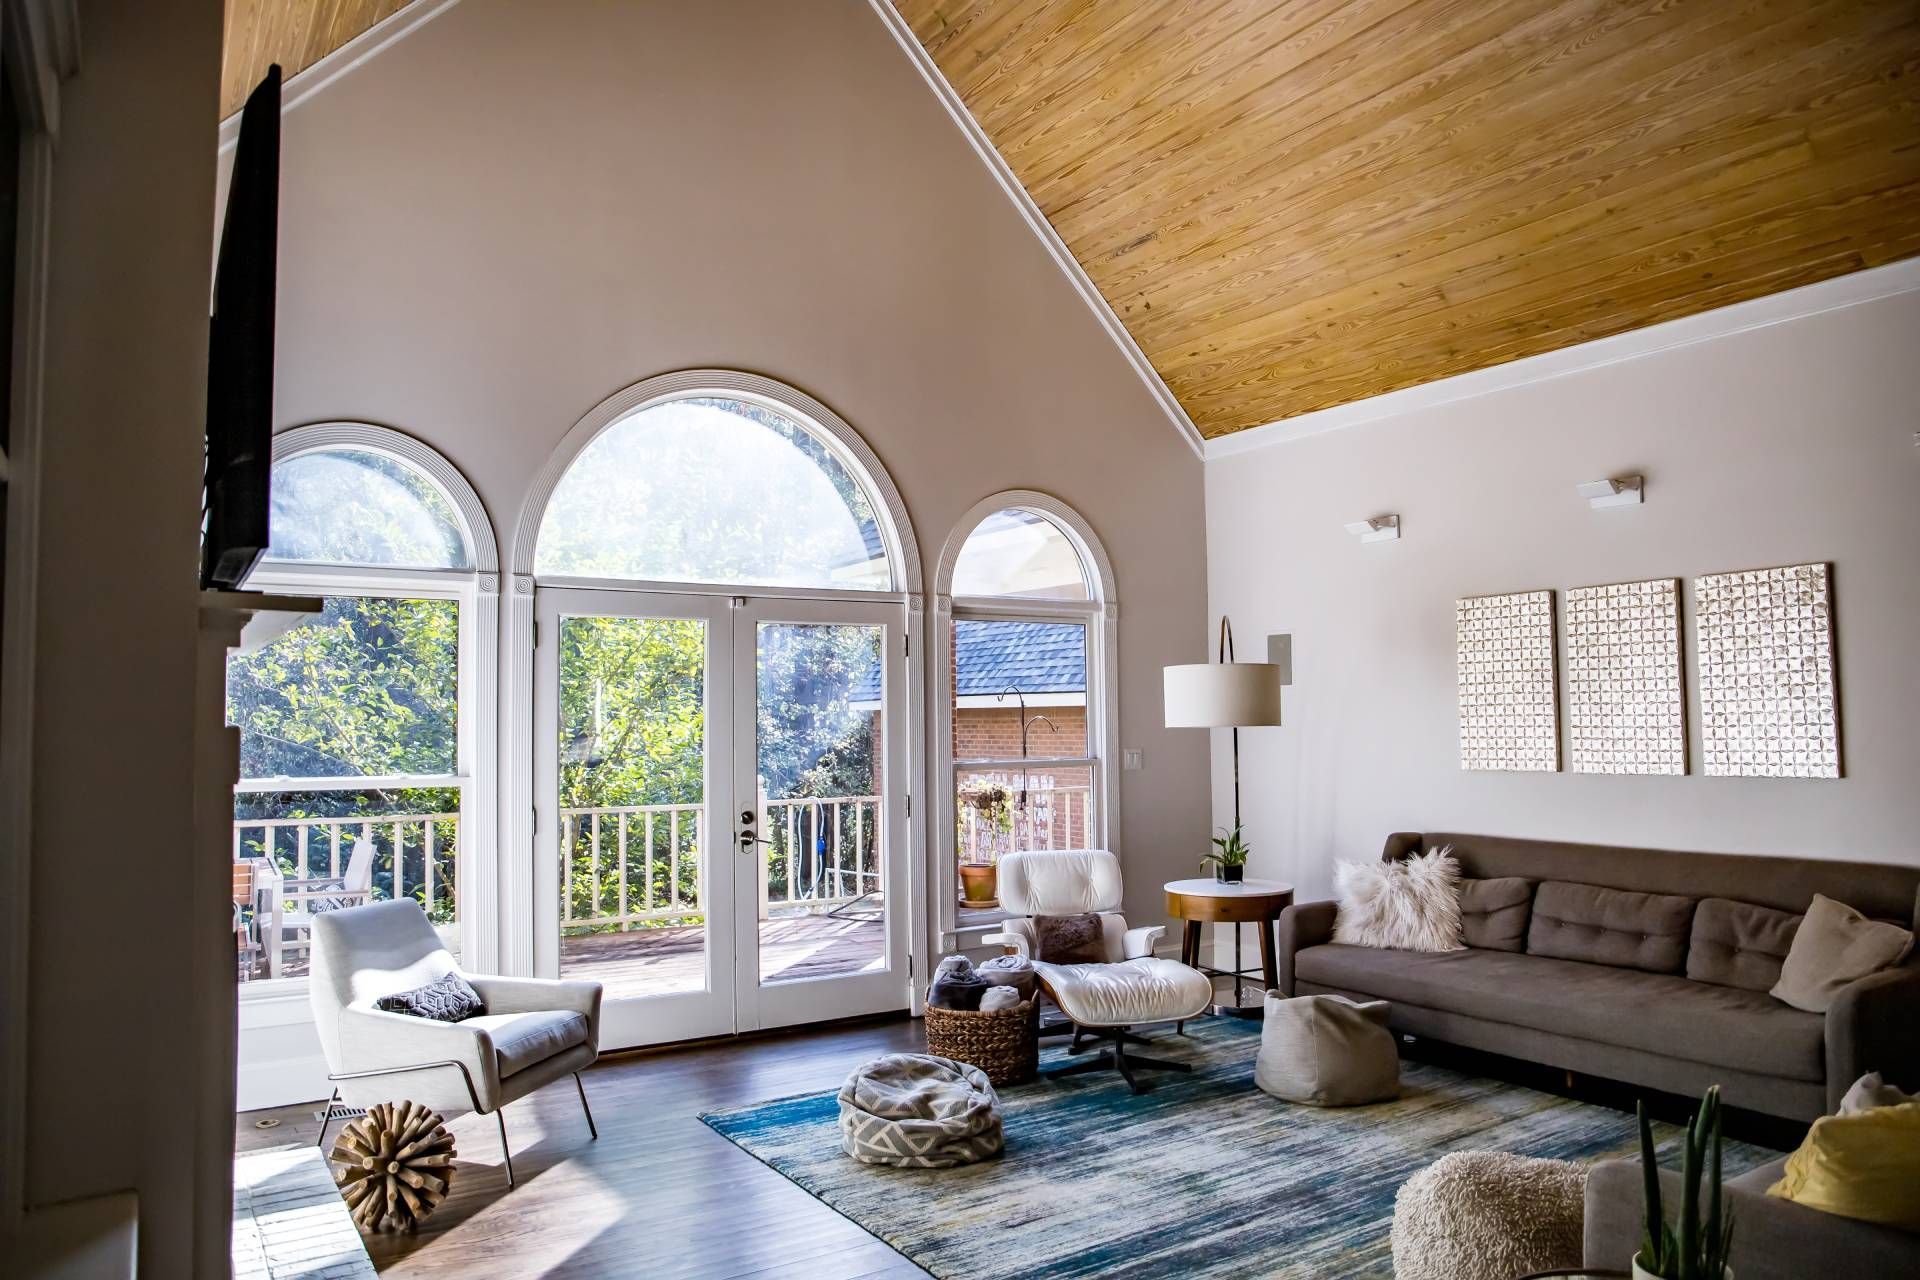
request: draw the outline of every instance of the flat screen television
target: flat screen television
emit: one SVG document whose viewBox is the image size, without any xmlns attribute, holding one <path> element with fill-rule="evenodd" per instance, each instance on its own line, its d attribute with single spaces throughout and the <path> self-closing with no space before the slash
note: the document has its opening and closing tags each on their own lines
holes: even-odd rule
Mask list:
<svg viewBox="0 0 1920 1280">
<path fill-rule="evenodd" d="M 215 274 L 210 334 L 201 586 L 234 590 L 242 584 L 269 546 L 269 525 L 282 72 L 276 63 L 248 98 L 242 111 Z"/>
</svg>

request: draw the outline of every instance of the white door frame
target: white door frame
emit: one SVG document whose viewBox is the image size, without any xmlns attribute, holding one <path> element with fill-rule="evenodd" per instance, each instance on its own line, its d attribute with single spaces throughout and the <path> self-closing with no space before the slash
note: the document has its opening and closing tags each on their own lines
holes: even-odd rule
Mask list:
<svg viewBox="0 0 1920 1280">
<path fill-rule="evenodd" d="M 913 1001 L 911 966 L 915 879 L 908 813 L 914 781 L 908 741 L 914 736 L 907 720 L 908 687 L 913 681 L 908 634 L 909 614 L 903 602 L 734 597 L 736 799 L 730 831 L 739 885 L 747 866 L 738 811 L 753 806 L 757 792 L 758 630 L 761 623 L 876 626 L 881 629 L 882 714 L 881 727 L 881 842 L 885 916 L 885 952 L 881 968 L 853 975 L 795 979 L 766 985 L 761 981 L 758 894 L 736 888 L 737 1012 L 741 1032 L 910 1008 Z M 757 842 L 744 847 L 755 858 L 762 856 Z M 761 837 L 758 827 L 743 829 Z"/>
<path fill-rule="evenodd" d="M 534 732 L 537 785 L 532 916 L 536 975 L 560 978 L 561 879 L 563 872 L 558 786 L 558 689 L 561 621 L 567 617 L 664 618 L 700 620 L 704 625 L 704 779 L 705 829 L 700 862 L 699 894 L 706 919 L 704 982 L 697 991 L 638 998 L 609 997 L 602 1003 L 601 1047 L 618 1048 L 730 1034 L 735 1030 L 734 967 L 736 914 L 729 909 L 735 895 L 731 821 L 735 719 L 732 701 L 734 659 L 728 603 L 725 597 L 545 588 L 538 595 Z"/>
<path fill-rule="evenodd" d="M 532 972 L 539 977 L 560 977 L 560 822 L 558 798 L 558 693 L 560 620 L 568 616 L 695 618 L 707 623 L 705 796 L 707 823 L 700 890 L 707 921 L 705 984 L 700 992 L 604 1001 L 600 1046 L 609 1049 L 688 1040 L 922 1006 L 913 979 L 927 933 L 924 823 L 910 812 L 925 765 L 920 736 L 913 729 L 922 706 L 918 600 L 895 592 L 837 596 L 818 592 L 740 595 L 737 588 L 690 585 L 667 591 L 542 585 L 533 597 L 536 625 L 531 735 L 534 787 L 530 902 L 520 914 L 532 942 Z M 887 901 L 886 960 L 874 972 L 760 984 L 757 893 L 750 891 L 739 852 L 739 811 L 757 804 L 757 623 L 764 622 L 875 625 L 883 628 L 883 863 Z"/>
</svg>

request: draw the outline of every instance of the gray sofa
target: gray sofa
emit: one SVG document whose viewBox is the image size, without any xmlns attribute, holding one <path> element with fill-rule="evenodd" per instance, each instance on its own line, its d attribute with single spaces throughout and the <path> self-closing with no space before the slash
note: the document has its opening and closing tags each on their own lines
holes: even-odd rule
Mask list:
<svg viewBox="0 0 1920 1280">
<path fill-rule="evenodd" d="M 1449 845 L 1468 879 L 1461 901 L 1470 949 L 1447 953 L 1417 953 L 1333 944 L 1335 902 L 1300 903 L 1283 911 L 1278 928 L 1279 985 L 1287 995 L 1323 993 L 1390 1000 L 1394 1031 L 1692 1097 L 1718 1082 L 1728 1104 L 1803 1122 L 1835 1109 L 1849 1084 L 1871 1069 L 1909 1090 L 1920 1088 L 1920 959 L 1853 983 L 1823 1016 L 1794 1009 L 1768 996 L 1801 915 L 1816 892 L 1911 929 L 1920 915 L 1920 867 L 1678 852 L 1451 833 L 1395 833 L 1385 843 L 1388 861 Z"/>
<path fill-rule="evenodd" d="M 1824 1276 L 1854 1280 L 1905 1280 L 1920 1274 L 1920 1235 L 1833 1215 L 1766 1195 L 1766 1189 L 1779 1180 L 1785 1160 L 1783 1156 L 1726 1183 L 1726 1195 L 1735 1225 L 1730 1265 L 1737 1280 L 1796 1280 Z M 1644 1192 L 1638 1161 L 1616 1161 L 1597 1165 L 1587 1180 L 1584 1205 L 1583 1260 L 1588 1268 L 1626 1271 L 1641 1242 Z M 1663 1203 L 1671 1217 L 1682 1196 L 1679 1175 L 1663 1169 Z"/>
</svg>

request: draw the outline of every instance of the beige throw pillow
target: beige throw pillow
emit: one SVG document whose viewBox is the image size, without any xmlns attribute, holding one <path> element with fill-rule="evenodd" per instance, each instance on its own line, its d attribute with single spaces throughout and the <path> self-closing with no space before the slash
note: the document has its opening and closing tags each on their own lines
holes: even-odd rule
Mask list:
<svg viewBox="0 0 1920 1280">
<path fill-rule="evenodd" d="M 1824 1014 L 1840 991 L 1858 979 L 1900 963 L 1913 945 L 1913 933 L 1892 924 L 1870 920 L 1857 910 L 1817 893 L 1793 940 L 1771 995 L 1795 1008 Z"/>
<path fill-rule="evenodd" d="M 1446 847 L 1394 862 L 1336 862 L 1335 878 L 1340 897 L 1333 936 L 1333 942 L 1370 947 L 1432 952 L 1464 950 L 1458 890 L 1459 866 Z"/>
</svg>

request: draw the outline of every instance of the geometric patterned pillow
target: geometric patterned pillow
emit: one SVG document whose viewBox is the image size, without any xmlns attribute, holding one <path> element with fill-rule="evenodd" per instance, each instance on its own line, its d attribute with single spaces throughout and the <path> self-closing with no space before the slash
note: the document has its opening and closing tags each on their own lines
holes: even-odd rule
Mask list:
<svg viewBox="0 0 1920 1280">
<path fill-rule="evenodd" d="M 382 997 L 376 1003 L 377 1009 L 446 1022 L 458 1022 L 484 1012 L 485 1004 L 477 993 L 458 972 L 450 972 L 443 977 L 419 988 Z"/>
</svg>

